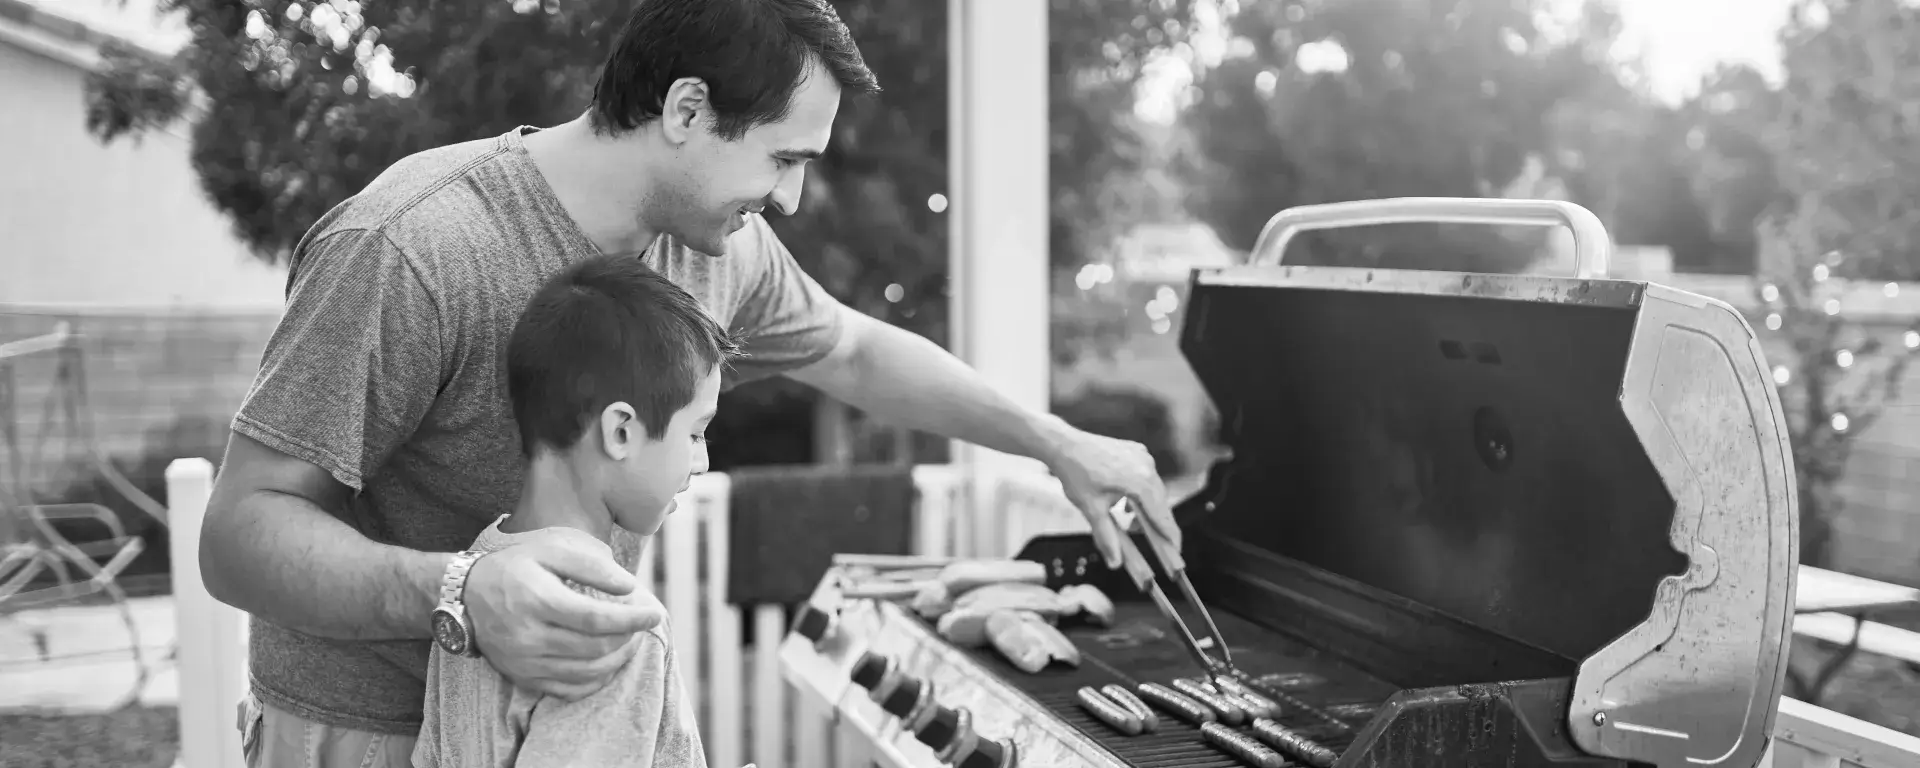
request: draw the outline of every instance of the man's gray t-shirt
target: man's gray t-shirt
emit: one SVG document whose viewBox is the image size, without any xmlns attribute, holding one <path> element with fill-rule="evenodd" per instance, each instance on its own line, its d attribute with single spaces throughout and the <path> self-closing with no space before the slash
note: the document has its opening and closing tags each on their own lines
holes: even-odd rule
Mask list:
<svg viewBox="0 0 1920 768">
<path fill-rule="evenodd" d="M 458 551 L 515 505 L 525 472 L 505 387 L 504 348 L 520 312 L 538 286 L 569 263 L 600 254 L 563 208 L 524 148 L 522 127 L 503 136 L 430 150 L 401 160 L 317 223 L 292 254 L 285 314 L 268 343 L 259 373 L 233 423 L 234 431 L 322 468 L 357 492 L 342 519 L 375 541 L 425 551 Z M 841 336 L 840 305 L 800 269 L 764 220 L 756 216 L 731 237 L 725 257 L 709 257 L 663 236 L 640 258 L 701 300 L 718 322 L 742 335 L 747 356 L 731 365 L 728 386 L 789 370 L 823 358 Z M 420 728 L 429 641 L 344 642 L 313 637 L 254 618 L 249 622 L 251 691 L 263 702 L 315 721 L 346 728 L 411 735 Z M 615 549 L 635 544 L 616 537 Z"/>
</svg>

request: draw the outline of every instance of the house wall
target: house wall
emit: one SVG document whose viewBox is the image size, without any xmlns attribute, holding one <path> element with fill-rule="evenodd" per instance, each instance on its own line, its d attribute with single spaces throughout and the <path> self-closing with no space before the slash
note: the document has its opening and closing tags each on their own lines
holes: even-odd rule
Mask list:
<svg viewBox="0 0 1920 768">
<path fill-rule="evenodd" d="M 0 132 L 8 138 L 7 170 L 0 174 L 0 305 L 240 308 L 262 309 L 279 305 L 284 274 L 253 259 L 235 237 L 226 219 L 205 199 L 189 161 L 190 142 L 181 131 L 157 131 L 104 146 L 84 131 L 84 67 L 0 38 Z"/>
</svg>

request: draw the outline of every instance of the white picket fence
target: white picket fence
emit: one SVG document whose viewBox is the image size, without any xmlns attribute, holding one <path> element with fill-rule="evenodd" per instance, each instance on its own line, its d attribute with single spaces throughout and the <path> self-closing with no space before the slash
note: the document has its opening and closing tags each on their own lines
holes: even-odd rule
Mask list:
<svg viewBox="0 0 1920 768">
<path fill-rule="evenodd" d="M 727 603 L 729 562 L 729 478 L 717 473 L 697 477 L 646 552 L 639 569 L 644 587 L 660 596 L 672 618 L 675 649 L 689 680 L 711 766 L 733 768 L 752 762 L 761 768 L 863 767 L 873 762 L 852 730 L 837 733 L 827 716 L 790 688 L 780 675 L 777 647 L 789 624 L 783 605 L 738 606 Z M 234 713 L 245 687 L 245 616 L 209 597 L 199 576 L 197 542 L 213 478 L 213 467 L 202 458 L 174 461 L 167 474 L 174 589 L 180 647 L 177 662 L 181 681 L 180 702 L 182 768 L 239 768 L 243 765 Z M 1053 531 L 1085 530 L 1086 524 L 1061 493 L 1057 481 L 1034 469 L 969 474 L 949 465 L 922 465 L 912 469 L 920 500 L 912 511 L 915 555 L 1007 556 L 1032 536 Z M 756 643 L 746 645 L 742 628 L 750 620 Z"/>
</svg>

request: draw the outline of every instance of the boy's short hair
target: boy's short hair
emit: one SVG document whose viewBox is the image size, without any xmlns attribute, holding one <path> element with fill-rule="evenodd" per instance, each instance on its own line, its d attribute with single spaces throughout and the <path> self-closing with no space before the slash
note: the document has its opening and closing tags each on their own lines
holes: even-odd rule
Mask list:
<svg viewBox="0 0 1920 768">
<path fill-rule="evenodd" d="M 596 256 L 570 265 L 539 287 L 518 320 L 509 339 L 507 366 L 509 397 L 525 454 L 531 457 L 539 445 L 562 451 L 572 447 L 607 406 L 620 401 L 633 406 L 649 437 L 658 440 L 674 414 L 691 403 L 699 383 L 717 367 L 741 354 L 737 340 L 717 323 L 693 296 L 634 257 Z"/>
</svg>

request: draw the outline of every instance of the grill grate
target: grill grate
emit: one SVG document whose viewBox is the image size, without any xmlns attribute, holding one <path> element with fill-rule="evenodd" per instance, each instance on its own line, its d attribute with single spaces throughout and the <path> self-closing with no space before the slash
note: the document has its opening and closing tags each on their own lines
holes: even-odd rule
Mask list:
<svg viewBox="0 0 1920 768">
<path fill-rule="evenodd" d="M 1075 699 L 1079 687 L 1117 683 L 1131 689 L 1141 682 L 1168 682 L 1175 678 L 1197 676 L 1199 672 L 1151 604 L 1118 603 L 1112 627 L 1062 627 L 1084 657 L 1078 669 L 1056 665 L 1031 675 L 1015 669 L 991 648 L 972 649 L 969 653 L 977 663 L 1128 763 L 1139 768 L 1226 768 L 1243 765 L 1236 758 L 1206 742 L 1198 729 L 1163 712 L 1157 732 L 1129 737 L 1088 716 Z M 1259 679 L 1285 710 L 1277 721 L 1338 752 L 1346 748 L 1382 702 L 1399 690 L 1287 637 L 1216 609 L 1214 614 L 1229 641 L 1238 667 Z"/>
<path fill-rule="evenodd" d="M 1079 706 L 1072 693 L 1047 695 L 1036 700 L 1077 729 L 1138 768 L 1244 768 L 1244 763 L 1206 742 L 1196 727 L 1162 714 L 1159 728 L 1155 733 L 1129 737 L 1119 733 L 1091 717 Z M 1281 717 L 1279 722 L 1338 752 L 1351 743 L 1352 729 L 1344 731 L 1327 725 L 1310 726 L 1318 720 L 1311 714 L 1301 713 Z M 1238 730 L 1251 736 L 1251 729 L 1244 727 Z"/>
</svg>

